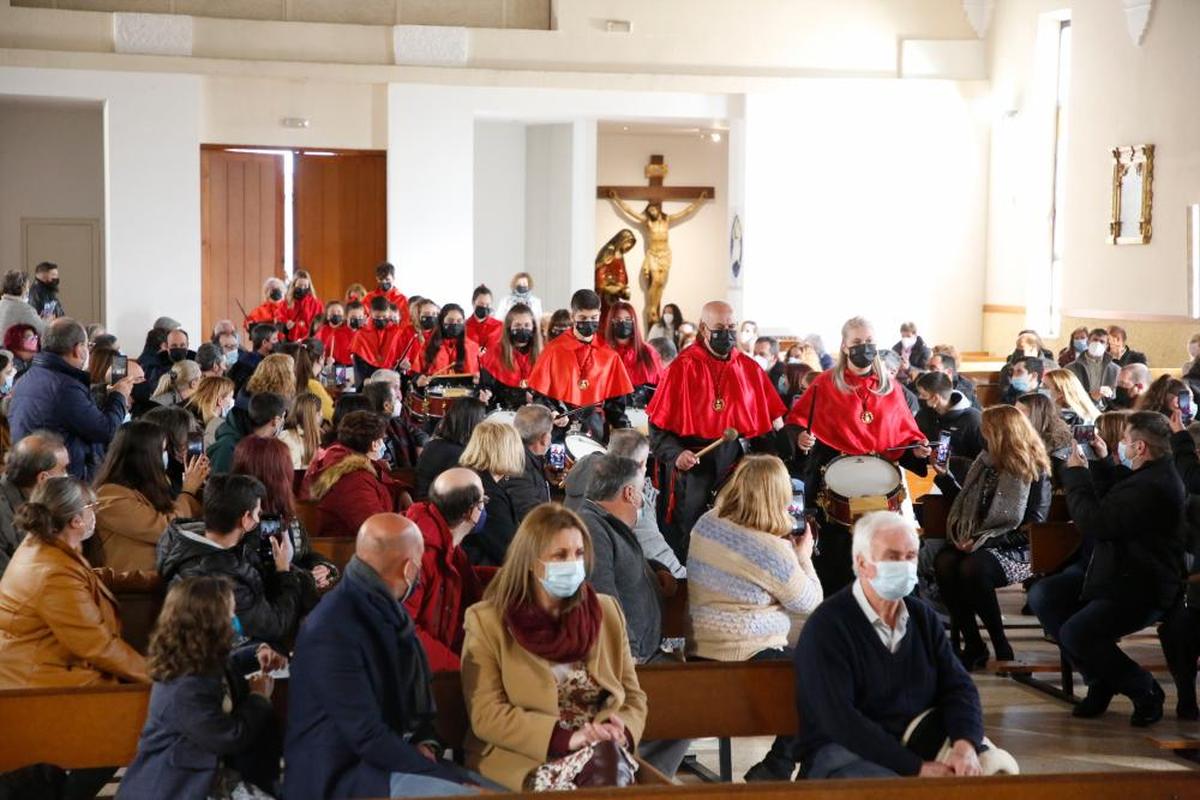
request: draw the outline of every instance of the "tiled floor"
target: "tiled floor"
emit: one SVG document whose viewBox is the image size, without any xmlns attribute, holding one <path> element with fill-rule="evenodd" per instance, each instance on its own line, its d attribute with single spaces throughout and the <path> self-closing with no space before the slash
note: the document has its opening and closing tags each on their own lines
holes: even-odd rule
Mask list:
<svg viewBox="0 0 1200 800">
<path fill-rule="evenodd" d="M 1155 675 L 1167 693 L 1166 718 L 1148 730 L 1132 728 L 1128 722 L 1131 706 L 1126 698 L 1118 698 L 1104 717 L 1094 720 L 1073 719 L 1067 704 L 1001 676 L 981 672 L 974 675 L 984 706 L 986 735 L 1017 758 L 1024 774 L 1034 774 L 1131 770 L 1183 770 L 1200 768 L 1155 747 L 1146 740 L 1148 732 L 1160 736 L 1181 733 L 1200 735 L 1200 722 L 1178 722 L 1174 717 L 1174 687 L 1168 674 Z M 733 741 L 733 764 L 735 780 L 740 782 L 744 773 L 768 751 L 771 738 L 752 738 Z M 1040 629 L 1018 629 L 1009 636 L 1018 657 L 1054 658 L 1058 651 L 1042 639 Z M 1155 638 L 1142 634 L 1125 647 L 1136 659 L 1162 663 L 1162 654 Z M 701 763 L 715 771 L 719 768 L 716 739 L 696 741 L 693 748 Z M 1006 591 L 1001 594 L 1008 624 L 1037 622 L 1016 613 L 1024 594 Z M 682 782 L 693 782 L 697 779 L 681 774 Z M 1057 674 L 1044 676 L 1049 680 L 1057 680 Z M 1077 692 L 1083 691 L 1076 676 Z"/>
</svg>

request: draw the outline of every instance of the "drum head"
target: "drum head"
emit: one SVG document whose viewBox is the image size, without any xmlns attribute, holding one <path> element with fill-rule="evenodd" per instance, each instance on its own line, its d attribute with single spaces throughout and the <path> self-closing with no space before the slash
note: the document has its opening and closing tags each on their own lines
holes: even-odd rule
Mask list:
<svg viewBox="0 0 1200 800">
<path fill-rule="evenodd" d="M 633 429 L 647 435 L 649 434 L 649 424 L 648 415 L 645 409 L 639 408 L 628 408 L 625 413 Z"/>
<path fill-rule="evenodd" d="M 572 434 L 565 437 L 565 445 L 572 458 L 576 461 L 591 453 L 605 453 L 605 446 L 588 437 L 576 434 Z"/>
<path fill-rule="evenodd" d="M 832 491 L 843 497 L 886 496 L 899 486 L 901 480 L 899 472 L 890 462 L 876 456 L 843 456 L 832 461 L 827 465 L 824 475 L 825 485 Z"/>
<path fill-rule="evenodd" d="M 487 415 L 486 419 L 511 425 L 515 422 L 516 412 L 502 409 L 498 409 Z"/>
</svg>

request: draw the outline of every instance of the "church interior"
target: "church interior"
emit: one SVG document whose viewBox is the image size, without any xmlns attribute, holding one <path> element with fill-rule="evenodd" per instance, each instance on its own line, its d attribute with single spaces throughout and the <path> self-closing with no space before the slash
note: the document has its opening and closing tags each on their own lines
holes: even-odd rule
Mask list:
<svg viewBox="0 0 1200 800">
<path fill-rule="evenodd" d="M 112 337 L 113 360 L 140 363 L 148 381 L 142 411 L 172 391 L 191 412 L 198 456 L 217 474 L 223 416 L 186 403 L 169 331 L 179 330 L 197 382 L 228 378 L 229 405 L 253 419 L 260 358 L 278 341 L 325 342 L 305 380 L 327 386 L 324 440 L 295 463 L 295 503 L 316 549 L 349 580 L 371 520 L 333 534 L 316 463 L 343 441 L 341 399 L 369 393 L 372 371 L 397 376 L 381 420 L 404 419 L 416 444 L 408 461 L 385 448 L 399 488 L 388 513 L 423 505 L 420 453 L 446 434 L 455 397 L 475 397 L 519 432 L 530 459 L 565 452 L 569 471 L 546 499 L 570 501 L 570 469 L 611 435 L 624 426 L 642 431 L 640 504 L 689 576 L 662 574 L 662 646 L 679 648 L 671 665 L 629 663 L 649 699 L 646 740 L 691 742 L 675 774 L 641 751 L 637 782 L 605 797 L 938 798 L 979 791 L 981 798 L 1200 797 L 1200 725 L 1177 690 L 1179 669 L 1159 626 L 1190 611 L 1192 710 L 1200 617 L 1187 603 L 1200 588 L 1200 526 L 1181 510 L 1171 522 L 1178 597 L 1118 637 L 1125 664 L 1162 694 L 1148 723 L 1144 698 L 1112 688 L 1105 716 L 1075 714 L 1098 690 L 1068 627 L 1050 629 L 1031 602 L 1035 585 L 1112 546 L 1122 581 L 1140 548 L 1090 533 L 1106 513 L 1146 539 L 1159 533 L 1132 503 L 1108 507 L 1098 469 L 1143 479 L 1153 454 L 1191 503 L 1189 433 L 1200 360 L 1200 0 L 0 0 L 0 269 L 28 276 L 3 302 L 28 300 L 50 264 L 59 310 L 33 308 L 44 351 L 64 315 Z M 707 618 L 686 606 L 737 579 L 780 609 L 742 570 L 748 550 L 728 550 L 714 567 L 698 533 L 723 504 L 764 438 L 788 439 L 779 455 L 811 527 L 816 485 L 836 458 L 874 457 L 900 479 L 827 524 L 812 555 L 828 607 L 833 590 L 819 558 L 856 558 L 863 514 L 895 511 L 921 539 L 919 593 L 942 579 L 924 545 L 987 528 L 986 514 L 964 522 L 976 472 L 998 466 L 938 456 L 939 436 L 959 447 L 942 403 L 977 409 L 974 457 L 986 461 L 1005 404 L 1026 414 L 1003 424 L 1031 430 L 1046 473 L 1021 486 L 1030 510 L 1005 527 L 1024 555 L 990 592 L 1011 647 L 1006 657 L 984 611 L 983 658 L 965 667 L 991 747 L 1020 765 L 1019 775 L 981 776 L 959 764 L 894 781 L 802 779 L 815 767 L 800 757 L 764 784 L 762 768 L 819 701 L 804 699 L 797 626 L 776 662 L 698 655 L 689 639 Z M 146 765 L 147 682 L 114 681 L 104 691 L 14 684 L 3 664 L 12 568 L 0 583 L 0 797 L 122 796 L 121 778 Z M 480 733 L 466 654 L 461 676 L 432 676 L 439 714 L 457 715 L 455 757 L 506 791 L 532 792 L 546 764 L 514 789 L 470 750 Z M 0 303 L 0 338 L 18 379 L 0 388 L 5 450 L 47 425 L 20 397 L 43 356 L 14 349 Z M 143 652 L 169 584 L 161 574 L 126 583 L 91 556 L 126 627 L 139 625 Z M 92 794 L 4 794 L 8 776 L 42 762 L 76 774 L 108 770 Z M 122 431 L 140 424 L 137 387 L 104 442 L 79 448 L 96 462 L 78 474 L 71 421 L 61 423 L 74 477 L 102 486 Z M 873 381 L 847 424 L 877 436 L 878 446 L 837 446 L 831 400 L 858 366 Z M 474 436 L 441 469 L 473 466 L 493 525 L 505 481 L 486 453 L 470 463 Z M 689 351 L 746 363 L 746 381 L 731 387 L 683 377 Z M 545 368 L 514 360 L 513 303 L 527 314 Z M 960 617 L 947 610 L 966 589 L 931 596 L 946 633 L 932 639 L 962 654 Z M 529 443 L 519 407 L 546 401 L 555 422 L 541 451 Z M 633 362 L 598 361 L 622 314 L 632 318 Z M 301 654 L 271 643 L 293 663 L 292 682 L 276 677 L 274 705 L 294 716 Z M 1056 444 L 1022 401 L 1043 394 L 1065 441 Z M 187 499 L 190 456 L 181 458 L 168 508 Z M 476 562 L 490 592 L 510 560 Z M 302 336 L 286 314 L 315 299 Z M 197 349 L 211 337 L 218 366 L 210 373 Z M 210 485 L 186 516 L 208 518 Z M 691 518 L 683 485 L 707 494 Z M 1040 515 L 1030 516 L 1039 479 L 1049 491 Z M 617 594 L 632 638 L 636 603 Z M 257 796 L 318 797 L 287 785 Z M 360 334 L 319 333 L 346 317 Z M 842 584 L 870 584 L 857 560 Z M 1104 416 L 1130 426 L 1103 440 Z M 968 607 L 967 651 L 981 632 Z M 910 642 L 924 618 L 904 611 Z M 466 380 L 435 394 L 439 375 Z M 291 395 L 278 429 L 293 428 Z M 520 514 L 506 536 L 526 535 Z"/>
</svg>

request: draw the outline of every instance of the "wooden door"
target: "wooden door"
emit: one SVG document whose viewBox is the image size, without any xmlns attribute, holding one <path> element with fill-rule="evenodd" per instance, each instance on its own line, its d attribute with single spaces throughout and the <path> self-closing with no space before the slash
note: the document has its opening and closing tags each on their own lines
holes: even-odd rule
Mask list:
<svg viewBox="0 0 1200 800">
<path fill-rule="evenodd" d="M 230 318 L 239 329 L 246 314 L 261 302 L 262 284 L 270 276 L 283 277 L 284 237 L 283 155 L 232 152 L 217 148 L 203 148 L 201 154 L 202 186 L 202 332 L 192 337 L 193 342 L 208 339 L 215 321 Z"/>
<path fill-rule="evenodd" d="M 36 265 L 47 260 L 58 265 L 61 284 L 59 298 L 67 314 L 85 324 L 93 322 L 105 323 L 103 250 L 101 240 L 101 221 L 97 219 L 21 218 L 23 265 L 32 282 Z"/>
<path fill-rule="evenodd" d="M 312 275 L 315 295 L 324 302 L 343 298 L 348 285 L 355 282 L 374 288 L 374 268 L 386 258 L 387 236 L 386 181 L 386 153 L 371 151 L 340 151 L 329 155 L 310 155 L 302 151 L 296 155 L 294 179 L 295 239 L 295 269 L 305 269 Z"/>
</svg>

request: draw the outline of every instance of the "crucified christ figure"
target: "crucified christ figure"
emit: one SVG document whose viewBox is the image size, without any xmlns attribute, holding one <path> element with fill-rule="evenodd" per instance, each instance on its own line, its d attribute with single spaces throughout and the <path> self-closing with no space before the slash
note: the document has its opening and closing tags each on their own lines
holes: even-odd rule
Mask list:
<svg viewBox="0 0 1200 800">
<path fill-rule="evenodd" d="M 707 192 L 702 190 L 697 199 L 680 212 L 673 214 L 664 214 L 660 201 L 653 200 L 649 202 L 642 213 L 637 212 L 626 203 L 615 190 L 609 190 L 608 197 L 630 220 L 644 226 L 645 253 L 640 273 L 640 284 L 645 292 L 643 323 L 648 328 L 658 321 L 663 293 L 669 276 L 672 258 L 668 237 L 671 225 L 683 220 L 693 214 L 707 197 Z"/>
</svg>

